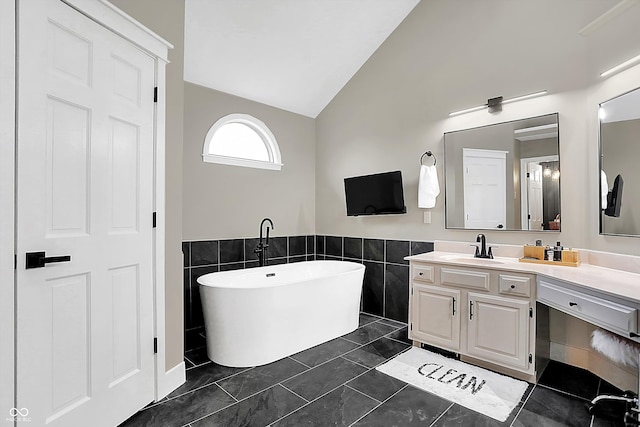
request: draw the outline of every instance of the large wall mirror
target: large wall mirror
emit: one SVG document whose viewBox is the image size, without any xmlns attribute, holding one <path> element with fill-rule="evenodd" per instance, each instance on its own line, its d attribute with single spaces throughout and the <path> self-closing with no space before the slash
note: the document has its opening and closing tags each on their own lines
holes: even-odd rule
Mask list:
<svg viewBox="0 0 640 427">
<path fill-rule="evenodd" d="M 445 169 L 445 210 L 446 228 L 543 231 L 559 231 L 561 223 L 560 208 L 560 170 L 558 124 L 558 113 L 452 132 L 444 133 Z"/>
<path fill-rule="evenodd" d="M 632 91 L 600 104 L 599 114 L 600 122 L 600 233 L 610 235 L 640 236 L 640 88 Z"/>
</svg>

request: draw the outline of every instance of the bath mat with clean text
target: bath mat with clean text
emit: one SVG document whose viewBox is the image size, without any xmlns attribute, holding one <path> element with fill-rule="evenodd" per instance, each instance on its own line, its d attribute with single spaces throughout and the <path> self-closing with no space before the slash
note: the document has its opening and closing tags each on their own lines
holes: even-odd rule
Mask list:
<svg viewBox="0 0 640 427">
<path fill-rule="evenodd" d="M 506 420 L 513 409 L 517 406 L 528 386 L 527 382 L 521 381 L 427 351 L 416 347 L 412 348 L 376 368 L 381 372 L 394 377 L 453 402 L 502 422 Z"/>
</svg>

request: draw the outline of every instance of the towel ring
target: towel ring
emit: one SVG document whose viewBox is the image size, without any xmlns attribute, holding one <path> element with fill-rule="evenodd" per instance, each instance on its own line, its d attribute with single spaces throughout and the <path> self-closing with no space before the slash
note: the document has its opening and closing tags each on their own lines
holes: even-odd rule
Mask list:
<svg viewBox="0 0 640 427">
<path fill-rule="evenodd" d="M 433 166 L 435 166 L 437 162 L 435 155 L 433 155 L 431 151 L 425 151 L 427 152 L 423 153 L 420 159 L 420 164 L 423 165 L 423 159 L 425 155 L 431 157 L 433 157 L 434 162 Z"/>
</svg>

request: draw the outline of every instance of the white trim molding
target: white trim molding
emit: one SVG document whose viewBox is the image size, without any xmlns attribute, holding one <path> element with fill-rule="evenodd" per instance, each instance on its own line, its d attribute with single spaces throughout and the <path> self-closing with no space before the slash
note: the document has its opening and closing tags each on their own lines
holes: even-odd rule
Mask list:
<svg viewBox="0 0 640 427">
<path fill-rule="evenodd" d="M 168 61 L 168 50 L 174 46 L 119 9 L 107 0 L 60 0 L 63 2 L 76 9 L 90 18 L 135 44 L 152 55 Z"/>
<path fill-rule="evenodd" d="M 184 361 L 174 367 L 163 373 L 158 379 L 158 393 L 156 397 L 156 401 L 161 400 L 173 391 L 186 382 L 186 369 Z"/>
</svg>

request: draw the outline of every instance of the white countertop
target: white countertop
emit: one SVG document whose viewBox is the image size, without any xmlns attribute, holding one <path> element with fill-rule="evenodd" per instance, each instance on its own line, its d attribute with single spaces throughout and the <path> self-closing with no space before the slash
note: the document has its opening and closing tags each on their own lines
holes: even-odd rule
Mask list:
<svg viewBox="0 0 640 427">
<path fill-rule="evenodd" d="M 478 259 L 467 253 L 435 251 L 406 257 L 405 259 L 411 261 L 427 262 L 464 267 L 469 267 L 491 269 L 543 275 L 549 278 L 562 280 L 580 286 L 636 302 L 640 304 L 640 274 L 626 271 L 583 263 L 576 267 L 520 262 L 518 258 L 512 257 L 501 257 L 497 256 L 492 260 Z"/>
</svg>

